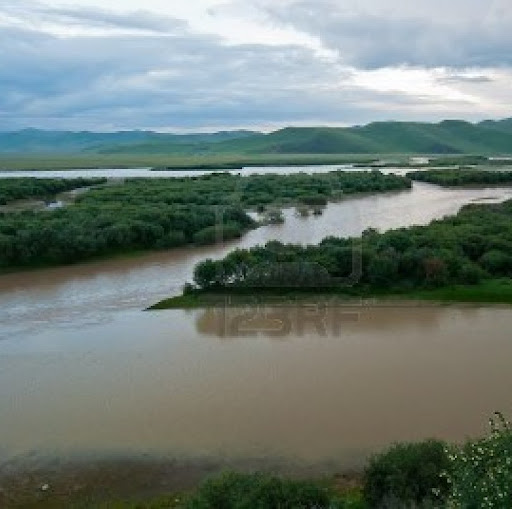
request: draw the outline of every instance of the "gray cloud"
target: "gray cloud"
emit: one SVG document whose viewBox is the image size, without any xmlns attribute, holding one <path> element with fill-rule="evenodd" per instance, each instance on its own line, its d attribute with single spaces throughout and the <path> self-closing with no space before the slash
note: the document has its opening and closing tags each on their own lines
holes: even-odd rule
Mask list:
<svg viewBox="0 0 512 509">
<path fill-rule="evenodd" d="M 428 2 L 405 2 L 401 0 L 360 0 L 356 3 L 351 1 L 323 0 L 291 0 L 277 3 L 260 0 L 259 5 L 271 19 L 284 25 L 288 25 L 319 38 L 325 46 L 337 51 L 342 61 L 355 66 L 372 69 L 387 66 L 406 65 L 432 67 L 440 66 L 461 67 L 483 67 L 512 65 L 512 5 L 509 0 L 496 0 L 489 2 L 481 0 L 454 0 L 450 2 L 435 0 Z"/>
<path fill-rule="evenodd" d="M 331 110 L 321 89 L 325 82 L 342 79 L 345 74 L 318 60 L 311 51 L 298 47 L 271 47 L 255 45 L 225 46 L 218 38 L 191 34 L 173 35 L 62 38 L 34 31 L 11 27 L 0 31 L 0 58 L 3 68 L 0 84 L 0 118 L 3 129 L 32 125 L 41 127 L 82 128 L 185 127 L 195 127 L 253 122 L 260 123 L 306 118 L 316 110 Z"/>
<path fill-rule="evenodd" d="M 74 25 L 85 25 L 90 27 L 107 28 L 129 29 L 153 31 L 159 33 L 175 33 L 184 29 L 186 25 L 183 21 L 142 11 L 137 11 L 132 13 L 120 14 L 101 10 L 84 8 L 70 9 L 59 8 L 55 9 L 40 8 L 39 12 L 49 17 L 53 20 L 67 24 Z"/>
<path fill-rule="evenodd" d="M 180 20 L 166 16 L 159 15 L 143 10 L 125 13 L 119 13 L 103 9 L 97 9 L 80 6 L 72 8 L 68 7 L 49 7 L 42 3 L 34 0 L 6 0 L 0 8 L 0 13 L 8 14 L 22 21 L 31 21 L 38 25 L 49 23 L 70 27 L 77 27 L 141 31 L 153 32 L 163 34 L 174 34 L 182 32 L 186 29 L 186 23 Z"/>
<path fill-rule="evenodd" d="M 418 118 L 429 120 L 465 113 L 466 118 L 486 116 L 474 111 L 474 106 L 433 97 L 424 97 L 395 92 L 373 91 L 351 84 L 352 73 L 357 71 L 323 59 L 312 49 L 295 45 L 227 45 L 218 37 L 192 33 L 182 21 L 171 18 L 158 18 L 148 13 L 115 14 L 93 9 L 50 9 L 38 3 L 19 1 L 0 5 L 0 11 L 27 21 L 26 27 L 19 23 L 3 26 L 0 31 L 0 60 L 2 64 L 0 83 L 0 129 L 8 130 L 28 127 L 99 130 L 145 128 L 156 129 L 184 129 L 274 126 L 290 124 L 351 124 L 377 120 Z M 57 36 L 37 27 L 38 18 L 46 23 L 106 29 L 105 35 Z M 294 20 L 299 11 L 293 8 Z"/>
</svg>

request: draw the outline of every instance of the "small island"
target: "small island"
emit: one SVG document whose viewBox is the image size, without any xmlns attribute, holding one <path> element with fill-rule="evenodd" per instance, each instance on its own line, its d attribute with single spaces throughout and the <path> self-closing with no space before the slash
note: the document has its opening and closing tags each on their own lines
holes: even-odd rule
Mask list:
<svg viewBox="0 0 512 509">
<path fill-rule="evenodd" d="M 326 238 L 318 246 L 288 245 L 275 241 L 248 250 L 238 249 L 219 260 L 205 260 L 195 266 L 193 284 L 186 284 L 183 295 L 164 300 L 150 309 L 205 307 L 217 297 L 230 296 L 229 302 L 235 305 L 249 295 L 264 301 L 280 296 L 295 301 L 310 299 L 312 295 L 351 299 L 376 297 L 380 299 L 427 300 L 443 302 L 512 303 L 512 200 L 499 204 L 471 204 L 466 206 L 455 216 L 433 221 L 429 226 L 414 226 L 381 233 L 372 229 L 365 230 L 361 238 Z"/>
</svg>

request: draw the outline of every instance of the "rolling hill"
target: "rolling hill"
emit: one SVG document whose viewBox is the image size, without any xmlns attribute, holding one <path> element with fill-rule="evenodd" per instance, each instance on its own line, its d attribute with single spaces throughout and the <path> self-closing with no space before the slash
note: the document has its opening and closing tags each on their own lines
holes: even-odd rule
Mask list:
<svg viewBox="0 0 512 509">
<path fill-rule="evenodd" d="M 85 152 L 102 153 L 130 151 L 134 147 L 142 147 L 149 153 L 155 150 L 162 149 L 169 151 L 176 147 L 193 147 L 205 144 L 209 146 L 218 143 L 254 135 L 252 131 L 224 131 L 213 133 L 183 134 L 185 135 L 160 133 L 149 131 L 124 131 L 109 133 L 58 131 L 49 131 L 34 129 L 25 129 L 17 132 L 0 132 L 0 153 L 9 154 L 26 153 L 81 153 Z"/>
<path fill-rule="evenodd" d="M 243 154 L 247 155 L 268 154 L 438 154 L 512 154 L 512 118 L 495 121 L 489 120 L 475 124 L 457 120 L 447 120 L 437 123 L 399 122 L 377 122 L 366 125 L 343 128 L 327 127 L 289 127 L 267 134 L 248 131 L 221 132 L 209 134 L 170 134 L 147 131 L 128 131 L 112 133 L 45 131 L 31 129 L 15 132 L 0 132 L 0 154 L 35 154 L 39 153 L 68 154 L 136 155 L 147 154 L 170 154 L 202 156 L 222 154 Z"/>
</svg>

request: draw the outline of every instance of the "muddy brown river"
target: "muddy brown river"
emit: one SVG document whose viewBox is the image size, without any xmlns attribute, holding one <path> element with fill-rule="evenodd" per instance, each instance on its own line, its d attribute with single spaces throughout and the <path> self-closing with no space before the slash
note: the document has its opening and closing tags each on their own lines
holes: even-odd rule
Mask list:
<svg viewBox="0 0 512 509">
<path fill-rule="evenodd" d="M 194 263 L 206 257 L 219 257 L 235 247 L 247 247 L 275 239 L 291 242 L 314 243 L 329 235 L 358 235 L 368 227 L 383 229 L 419 224 L 456 212 L 464 203 L 512 199 L 512 188 L 449 190 L 418 183 L 410 191 L 354 198 L 329 205 L 321 217 L 300 218 L 287 209 L 285 224 L 262 227 L 227 245 L 152 253 L 139 256 L 0 276 L 0 453 L 2 460 L 30 455 L 70 456 L 85 454 L 156 454 L 176 458 L 261 458 L 308 464 L 331 464 L 337 467 L 359 467 L 367 455 L 395 441 L 438 437 L 455 440 L 484 432 L 489 415 L 496 410 L 511 413 L 512 312 L 506 307 L 424 307 L 395 305 L 389 308 L 362 301 L 349 307 L 321 307 L 314 301 L 298 308 L 236 309 L 142 312 L 145 307 L 178 291 L 191 276 Z"/>
</svg>

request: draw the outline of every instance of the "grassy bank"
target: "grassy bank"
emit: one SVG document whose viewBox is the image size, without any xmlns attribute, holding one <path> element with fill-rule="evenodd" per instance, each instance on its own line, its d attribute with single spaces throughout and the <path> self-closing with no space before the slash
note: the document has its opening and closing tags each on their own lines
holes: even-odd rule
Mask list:
<svg viewBox="0 0 512 509">
<path fill-rule="evenodd" d="M 321 299 L 333 305 L 341 305 L 370 300 L 373 305 L 388 305 L 394 302 L 426 302 L 443 304 L 450 303 L 499 304 L 512 304 L 512 279 L 494 279 L 483 281 L 475 285 L 453 285 L 442 288 L 417 290 L 405 292 L 394 290 L 387 290 L 373 291 L 361 289 L 307 289 L 299 290 L 292 288 L 277 288 L 270 291 L 266 289 L 225 289 L 221 291 L 205 291 L 197 290 L 186 294 L 165 299 L 154 305 L 148 310 L 183 309 L 198 309 L 212 307 L 221 304 L 235 307 L 251 304 L 271 304 L 276 306 L 309 303 L 314 299 Z"/>
<path fill-rule="evenodd" d="M 379 155 L 323 154 L 274 154 L 270 155 L 218 154 L 211 154 L 206 156 L 165 154 L 99 154 L 55 155 L 44 154 L 27 156 L 17 155 L 0 155 L 0 170 L 50 170 L 147 167 L 153 168 L 186 170 L 191 169 L 219 169 L 240 168 L 246 166 L 253 166 L 268 165 L 272 166 L 301 165 L 343 164 L 356 163 L 370 163 L 378 159 Z"/>
</svg>

